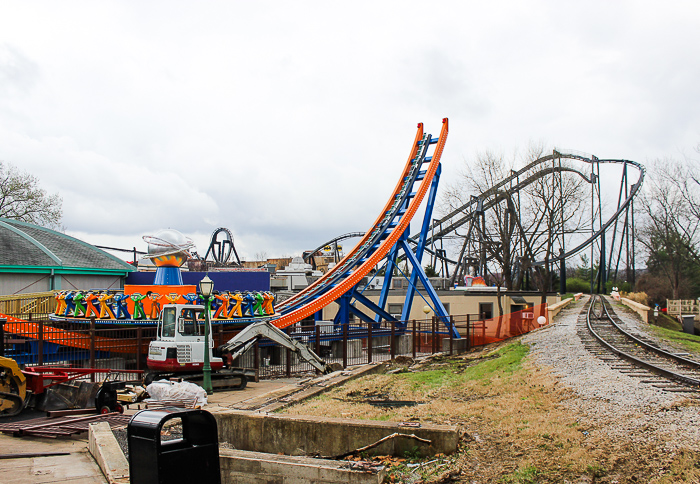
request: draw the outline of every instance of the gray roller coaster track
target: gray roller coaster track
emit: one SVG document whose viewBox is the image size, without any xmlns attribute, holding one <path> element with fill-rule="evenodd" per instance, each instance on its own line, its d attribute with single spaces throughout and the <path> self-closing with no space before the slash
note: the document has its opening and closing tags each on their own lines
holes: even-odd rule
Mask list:
<svg viewBox="0 0 700 484">
<path fill-rule="evenodd" d="M 336 243 L 347 239 L 361 237 L 365 236 L 365 232 L 351 232 L 339 236 L 332 239 L 322 244 L 313 250 L 305 253 L 303 256 L 304 262 L 308 261 L 311 256 L 321 250 L 327 246 L 331 246 Z"/>
<path fill-rule="evenodd" d="M 592 164 L 596 163 L 611 164 L 625 164 L 637 168 L 639 175 L 637 182 L 632 185 L 627 196 L 612 216 L 595 232 L 587 239 L 572 249 L 557 257 L 534 262 L 533 265 L 540 265 L 569 258 L 589 246 L 601 236 L 620 216 L 628 207 L 641 188 L 646 171 L 643 165 L 634 161 L 619 159 L 606 159 L 588 158 L 580 155 L 555 152 L 551 155 L 547 155 L 536 160 L 507 177 L 500 182 L 438 220 L 434 221 L 430 228 L 430 235 L 426 245 L 430 245 L 438 240 L 451 235 L 460 227 L 470 222 L 475 215 L 478 204 L 482 203 L 483 210 L 488 210 L 542 177 L 561 171 L 576 173 L 589 183 L 595 182 L 592 178 L 577 170 L 567 167 L 549 167 L 536 171 L 522 181 L 518 181 L 519 177 L 529 172 L 544 163 L 559 159 L 573 159 Z M 409 238 L 410 243 L 417 243 L 418 235 Z M 518 183 L 510 188 L 503 188 L 514 182 Z M 447 260 L 455 265 L 455 261 Z"/>
</svg>

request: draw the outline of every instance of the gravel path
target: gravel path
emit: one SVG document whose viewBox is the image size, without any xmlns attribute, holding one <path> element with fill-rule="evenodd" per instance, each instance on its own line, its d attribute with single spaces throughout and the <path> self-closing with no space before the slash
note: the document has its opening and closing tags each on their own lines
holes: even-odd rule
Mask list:
<svg viewBox="0 0 700 484">
<path fill-rule="evenodd" d="M 655 443 L 670 451 L 680 448 L 700 450 L 700 399 L 690 399 L 687 395 L 663 391 L 613 369 L 606 363 L 587 351 L 577 334 L 577 318 L 589 299 L 585 298 L 568 306 L 555 319 L 551 326 L 525 336 L 523 341 L 530 345 L 533 361 L 540 366 L 550 368 L 559 381 L 573 391 L 573 397 L 561 403 L 580 415 L 580 421 L 588 424 L 611 438 L 643 443 Z M 653 338 L 636 314 L 621 310 L 614 305 L 619 318 L 634 332 Z"/>
</svg>

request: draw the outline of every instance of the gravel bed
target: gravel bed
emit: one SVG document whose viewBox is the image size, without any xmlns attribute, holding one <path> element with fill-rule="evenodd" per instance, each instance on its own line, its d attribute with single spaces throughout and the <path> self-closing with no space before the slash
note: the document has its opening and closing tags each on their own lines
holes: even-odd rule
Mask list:
<svg viewBox="0 0 700 484">
<path fill-rule="evenodd" d="M 682 447 L 700 451 L 700 400 L 689 398 L 687 394 L 666 392 L 647 383 L 642 383 L 640 378 L 629 376 L 611 368 L 609 364 L 587 351 L 577 333 L 577 319 L 589 298 L 582 298 L 582 300 L 572 303 L 557 316 L 551 326 L 525 336 L 523 342 L 531 346 L 531 357 L 538 366 L 549 368 L 562 384 L 573 391 L 572 397 L 560 403 L 578 413 L 580 421 L 592 426 L 595 430 L 613 439 L 644 443 L 656 443 L 669 452 Z M 614 306 L 620 319 L 634 332 L 652 339 L 652 335 L 644 330 L 644 323 L 634 314 Z"/>
<path fill-rule="evenodd" d="M 127 460 L 129 462 L 129 457 L 127 437 L 127 429 L 125 428 L 123 429 L 113 429 L 113 433 L 119 445 Z"/>
</svg>

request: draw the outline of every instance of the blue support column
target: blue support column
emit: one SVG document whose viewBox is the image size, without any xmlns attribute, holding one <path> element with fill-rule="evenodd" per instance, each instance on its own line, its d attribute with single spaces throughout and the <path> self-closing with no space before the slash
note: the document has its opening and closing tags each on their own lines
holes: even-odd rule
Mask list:
<svg viewBox="0 0 700 484">
<path fill-rule="evenodd" d="M 417 273 L 419 279 L 423 285 L 429 297 L 433 304 L 436 315 L 448 328 L 450 319 L 435 290 L 430 283 L 414 253 L 410 249 L 407 242 L 403 241 L 398 242 L 403 245 L 408 260 L 414 267 L 414 273 Z M 454 338 L 460 338 L 459 333 L 453 328 L 451 328 Z M 409 304 L 408 299 L 405 304 Z"/>
<path fill-rule="evenodd" d="M 414 269 L 411 274 L 401 318 L 404 322 L 409 319 L 413 301 L 416 290 L 416 284 L 419 274 L 425 275 L 421 265 L 428 233 L 431 222 L 441 171 L 441 164 L 439 164 L 431 184 L 424 217 L 418 242 L 415 252 L 415 259 L 417 262 L 417 267 L 414 263 Z M 410 248 L 405 241 L 406 239 L 402 237 L 405 252 L 411 252 Z"/>
<path fill-rule="evenodd" d="M 349 319 L 350 311 L 351 291 L 340 297 L 337 301 L 340 306 L 337 317 L 337 322 L 342 326 L 340 327 L 346 326 L 349 330 Z"/>
<path fill-rule="evenodd" d="M 394 267 L 395 267 L 398 254 L 398 245 L 394 245 L 390 251 L 387 260 L 385 271 L 384 279 L 378 303 L 378 306 L 383 309 L 386 307 L 386 303 L 390 292 L 390 288 L 392 283 Z M 382 319 L 380 314 L 375 315 L 375 320 L 378 324 Z"/>
</svg>

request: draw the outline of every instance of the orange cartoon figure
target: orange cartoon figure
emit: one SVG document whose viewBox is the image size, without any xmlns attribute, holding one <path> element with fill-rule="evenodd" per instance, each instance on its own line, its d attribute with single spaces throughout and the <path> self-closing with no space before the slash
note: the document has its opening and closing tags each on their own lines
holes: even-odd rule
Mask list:
<svg viewBox="0 0 700 484">
<path fill-rule="evenodd" d="M 223 319 L 228 316 L 227 312 L 230 298 L 229 294 L 224 292 L 218 293 L 215 292 L 215 298 L 220 301 L 220 305 L 214 315 L 214 319 L 219 319 L 221 314 L 223 313 Z"/>
<path fill-rule="evenodd" d="M 239 291 L 235 291 L 232 295 L 229 291 L 230 298 L 234 301 L 233 306 L 228 315 L 228 318 L 242 317 L 242 311 L 241 307 L 243 299 L 243 297 Z"/>
<path fill-rule="evenodd" d="M 61 315 L 65 312 L 66 306 L 65 297 L 67 292 L 65 291 L 59 291 L 55 293 L 55 297 L 57 301 L 57 306 L 55 312 L 56 315 Z"/>
<path fill-rule="evenodd" d="M 96 305 L 98 301 L 98 295 L 91 291 L 86 294 L 84 298 L 86 305 L 85 318 L 89 318 L 93 313 L 95 318 L 99 317 L 99 311 Z"/>
<path fill-rule="evenodd" d="M 274 294 L 268 291 L 262 293 L 263 295 L 263 310 L 266 315 L 274 315 L 274 310 L 273 303 L 275 298 Z"/>
<path fill-rule="evenodd" d="M 150 313 L 149 318 L 153 320 L 160 318 L 161 305 L 159 301 L 163 296 L 157 293 L 152 291 L 148 291 L 147 296 L 151 301 L 151 309 Z"/>
<path fill-rule="evenodd" d="M 112 310 L 109 305 L 114 296 L 106 292 L 102 292 L 98 297 L 100 304 L 100 313 L 99 318 L 104 320 L 108 315 L 110 319 L 116 319 L 114 314 Z"/>
</svg>

